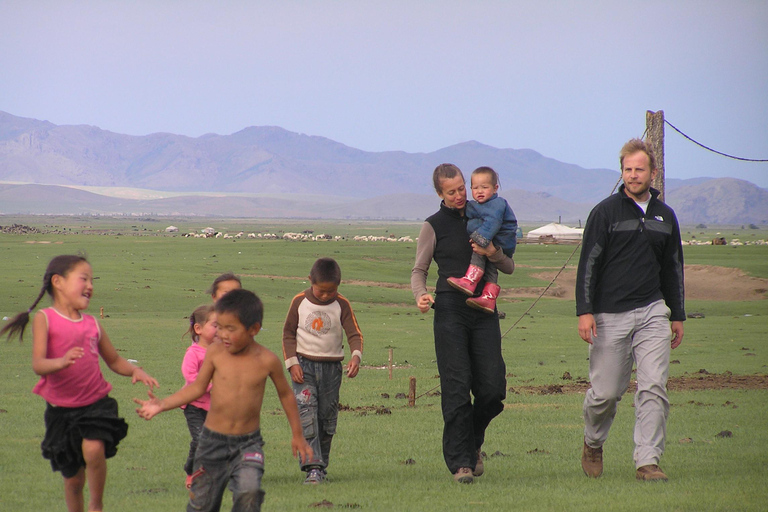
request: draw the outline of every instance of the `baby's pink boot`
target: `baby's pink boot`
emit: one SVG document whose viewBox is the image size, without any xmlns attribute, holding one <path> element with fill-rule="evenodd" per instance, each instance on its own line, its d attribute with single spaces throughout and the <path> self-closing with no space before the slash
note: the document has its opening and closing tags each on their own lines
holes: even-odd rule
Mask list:
<svg viewBox="0 0 768 512">
<path fill-rule="evenodd" d="M 474 294 L 478 282 L 484 274 L 484 269 L 474 265 L 469 265 L 469 266 L 464 277 L 460 278 L 451 277 L 447 278 L 448 284 L 457 289 L 470 296 Z"/>
<path fill-rule="evenodd" d="M 500 288 L 497 284 L 491 283 L 486 283 L 482 293 L 479 297 L 475 297 L 467 299 L 466 302 L 469 306 L 483 311 L 490 314 L 494 313 L 496 306 L 496 300 L 500 292 Z"/>
</svg>

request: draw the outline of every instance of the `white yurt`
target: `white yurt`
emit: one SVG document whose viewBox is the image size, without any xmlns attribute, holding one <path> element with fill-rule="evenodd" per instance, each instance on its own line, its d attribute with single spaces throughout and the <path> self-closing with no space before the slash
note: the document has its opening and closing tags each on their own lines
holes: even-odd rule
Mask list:
<svg viewBox="0 0 768 512">
<path fill-rule="evenodd" d="M 577 241 L 582 239 L 583 233 L 583 228 L 573 228 L 557 223 L 550 223 L 541 227 L 528 232 L 526 238 L 535 240 L 543 238 L 551 238 L 556 240 L 571 241 Z"/>
</svg>

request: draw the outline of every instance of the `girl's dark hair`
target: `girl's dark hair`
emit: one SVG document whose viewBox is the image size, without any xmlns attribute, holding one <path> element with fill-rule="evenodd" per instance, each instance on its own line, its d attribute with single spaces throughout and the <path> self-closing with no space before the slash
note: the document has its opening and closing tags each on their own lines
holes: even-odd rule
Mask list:
<svg viewBox="0 0 768 512">
<path fill-rule="evenodd" d="M 221 282 L 230 281 L 235 281 L 239 283 L 242 288 L 242 283 L 240 278 L 233 273 L 229 272 L 221 275 L 216 278 L 213 282 L 210 288 L 205 292 L 211 295 L 215 295 L 217 291 L 218 286 Z"/>
<path fill-rule="evenodd" d="M 199 338 L 194 329 L 195 324 L 204 324 L 207 320 L 211 313 L 215 311 L 213 304 L 206 304 L 197 307 L 189 317 L 189 327 L 182 337 L 189 334 L 192 340 L 196 342 Z"/>
<path fill-rule="evenodd" d="M 7 332 L 7 340 L 9 340 L 18 334 L 20 341 L 23 341 L 23 334 L 28 323 L 30 314 L 35 308 L 46 293 L 53 297 L 52 279 L 54 275 L 59 275 L 65 277 L 77 264 L 88 261 L 84 255 L 60 255 L 53 258 L 49 263 L 43 278 L 43 285 L 38 296 L 28 310 L 18 314 L 5 326 L 0 330 L 0 337 Z"/>
</svg>

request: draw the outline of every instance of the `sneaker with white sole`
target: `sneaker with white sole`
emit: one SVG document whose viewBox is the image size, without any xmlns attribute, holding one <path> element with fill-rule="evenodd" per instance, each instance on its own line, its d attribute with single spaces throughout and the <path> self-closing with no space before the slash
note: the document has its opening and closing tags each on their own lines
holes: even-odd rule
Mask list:
<svg viewBox="0 0 768 512">
<path fill-rule="evenodd" d="M 303 484 L 310 485 L 317 485 L 321 483 L 325 480 L 325 474 L 321 469 L 317 468 L 313 468 L 308 471 L 305 479 Z"/>
</svg>

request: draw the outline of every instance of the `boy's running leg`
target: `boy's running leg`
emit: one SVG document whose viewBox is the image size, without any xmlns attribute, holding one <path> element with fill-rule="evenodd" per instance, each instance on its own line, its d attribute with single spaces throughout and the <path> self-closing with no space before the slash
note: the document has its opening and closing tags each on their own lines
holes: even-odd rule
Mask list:
<svg viewBox="0 0 768 512">
<path fill-rule="evenodd" d="M 233 495 L 233 505 L 232 512 L 259 512 L 264 499 L 264 491 L 260 488 L 264 470 L 263 442 L 259 432 L 255 432 L 242 441 L 239 451 L 239 455 L 232 470 L 229 487 Z"/>
<path fill-rule="evenodd" d="M 107 464 L 105 454 L 104 442 L 96 439 L 83 439 L 82 446 L 83 457 L 86 464 L 85 473 L 90 493 L 88 511 L 103 511 L 103 496 L 107 472 Z"/>
<path fill-rule="evenodd" d="M 229 441 L 231 437 L 211 431 L 203 427 L 198 440 L 198 446 L 194 459 L 194 477 L 191 484 L 190 497 L 187 507 L 187 512 L 215 512 L 220 510 L 223 494 L 230 476 L 230 470 L 228 462 L 230 456 Z"/>
</svg>

